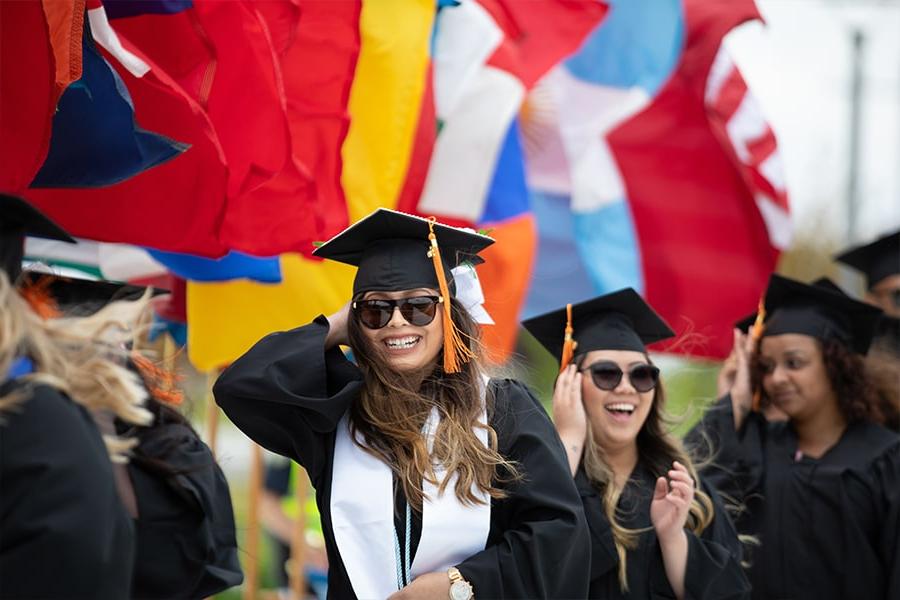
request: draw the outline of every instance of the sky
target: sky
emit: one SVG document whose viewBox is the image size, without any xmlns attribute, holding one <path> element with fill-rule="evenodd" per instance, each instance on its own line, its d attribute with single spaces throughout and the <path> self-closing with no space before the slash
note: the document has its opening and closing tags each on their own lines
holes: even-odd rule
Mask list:
<svg viewBox="0 0 900 600">
<path fill-rule="evenodd" d="M 750 23 L 732 32 L 725 42 L 774 128 L 783 157 L 786 178 L 798 237 L 826 234 L 840 244 L 865 241 L 900 227 L 900 0 L 756 0 L 767 24 Z M 865 36 L 858 206 L 856 227 L 848 241 L 847 220 L 847 185 L 849 169 L 850 94 L 852 66 L 852 31 L 857 27 Z"/>
</svg>

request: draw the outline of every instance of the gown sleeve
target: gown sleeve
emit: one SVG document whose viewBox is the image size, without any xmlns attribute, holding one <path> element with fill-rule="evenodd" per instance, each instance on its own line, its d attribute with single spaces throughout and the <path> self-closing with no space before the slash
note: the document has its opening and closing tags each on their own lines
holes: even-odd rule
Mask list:
<svg viewBox="0 0 900 600">
<path fill-rule="evenodd" d="M 137 525 L 137 556 L 132 593 L 134 597 L 147 599 L 183 597 L 190 598 L 205 598 L 242 583 L 243 577 L 239 561 L 233 510 L 227 481 L 209 449 L 188 425 L 180 423 L 167 423 L 153 426 L 140 434 L 138 447 L 128 467 L 135 491 L 139 510 Z"/>
<path fill-rule="evenodd" d="M 686 530 L 688 541 L 688 557 L 685 575 L 685 600 L 734 600 L 750 598 L 751 587 L 741 565 L 742 549 L 735 529 L 718 494 L 708 485 L 701 482 L 702 490 L 712 498 L 714 509 L 714 519 L 699 536 Z M 654 600 L 675 599 L 665 572 L 661 551 L 657 541 L 655 545 L 659 564 L 651 570 L 654 580 L 651 596 Z"/>
<path fill-rule="evenodd" d="M 704 482 L 710 484 L 729 504 L 744 504 L 751 494 L 761 492 L 764 472 L 764 447 L 768 423 L 760 413 L 752 413 L 747 416 L 740 431 L 735 432 L 731 398 L 727 394 L 707 411 L 700 422 L 689 433 L 686 440 L 695 455 L 699 448 L 707 448 L 707 452 L 699 452 L 701 461 L 707 463 L 700 469 Z"/>
<path fill-rule="evenodd" d="M 87 411 L 53 388 L 38 385 L 31 389 L 30 396 L 14 409 L 1 415 L 0 430 L 0 598 L 68 598 L 119 599 L 129 597 L 134 551 L 133 529 L 118 496 L 106 447 L 92 419 Z"/>
<path fill-rule="evenodd" d="M 570 472 L 564 449 L 548 416 L 535 398 L 522 384 L 509 380 L 497 381 L 494 427 L 497 431 L 500 454 L 517 464 L 522 480 L 504 486 L 509 496 L 492 504 L 491 531 L 486 548 L 457 565 L 463 577 L 473 585 L 476 598 L 583 598 L 587 595 L 590 564 L 590 541 L 582 504 Z"/>
<path fill-rule="evenodd" d="M 271 334 L 260 341 L 222 373 L 213 388 L 215 399 L 235 425 L 254 441 L 271 451 L 293 459 L 305 468 L 315 486 L 322 472 L 329 452 L 327 438 L 334 430 L 362 385 L 362 377 L 358 369 L 346 359 L 338 346 L 324 351 L 324 343 L 329 327 L 327 319 L 321 315 L 310 324 L 290 331 Z"/>
</svg>

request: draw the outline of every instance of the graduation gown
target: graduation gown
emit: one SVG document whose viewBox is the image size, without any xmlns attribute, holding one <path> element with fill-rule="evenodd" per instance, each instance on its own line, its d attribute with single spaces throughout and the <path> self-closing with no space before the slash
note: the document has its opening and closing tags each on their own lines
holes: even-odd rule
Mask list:
<svg viewBox="0 0 900 600">
<path fill-rule="evenodd" d="M 184 423 L 164 422 L 138 430 L 139 443 L 127 468 L 137 501 L 138 517 L 135 522 L 137 554 L 131 596 L 138 599 L 205 598 L 241 583 L 244 578 L 239 563 L 232 506 L 227 481 L 208 448 L 191 428 Z"/>
<path fill-rule="evenodd" d="M 491 380 L 489 387 L 496 405 L 489 422 L 497 433 L 500 454 L 518 464 L 523 480 L 505 486 L 508 497 L 490 502 L 490 526 L 485 548 L 456 565 L 480 598 L 585 598 L 590 554 L 589 537 L 579 496 L 568 469 L 564 450 L 545 411 L 524 386 L 512 380 Z M 241 430 L 265 448 L 293 459 L 306 468 L 315 489 L 329 560 L 328 598 L 352 598 L 356 596 L 335 540 L 330 501 L 337 427 L 348 408 L 358 397 L 363 384 L 361 373 L 336 347 L 324 352 L 324 342 L 328 329 L 328 321 L 321 316 L 308 326 L 267 336 L 223 373 L 213 388 L 216 401 Z M 414 510 L 410 543 L 414 556 L 422 526 L 421 517 Z M 395 513 L 403 515 L 402 493 L 398 493 Z M 397 519 L 399 540 L 405 538 L 403 519 Z"/>
<path fill-rule="evenodd" d="M 648 529 L 639 535 L 637 548 L 628 551 L 626 567 L 629 590 L 627 594 L 622 592 L 618 577 L 619 561 L 611 528 L 603 508 L 602 495 L 590 482 L 582 468 L 576 475 L 576 483 L 581 495 L 590 529 L 592 547 L 589 598 L 609 600 L 620 598 L 647 599 L 674 599 L 675 595 L 666 576 L 661 549 L 650 519 L 650 509 L 656 478 L 644 465 L 639 463 L 622 493 L 618 504 L 619 522 L 628 529 Z M 685 600 L 713 600 L 749 598 L 750 586 L 741 566 L 741 546 L 733 525 L 718 496 L 712 488 L 701 481 L 701 488 L 712 498 L 715 509 L 715 518 L 699 536 L 687 530 L 688 546 L 688 558 L 685 576 Z"/>
<path fill-rule="evenodd" d="M 4 422 L 0 423 L 0 598 L 75 598 L 120 600 L 128 597 L 134 556 L 134 535 L 131 520 L 120 501 L 106 447 L 90 414 L 58 390 L 44 385 L 38 385 L 25 392 L 30 396 L 14 409 L 1 413 Z M 0 393 L 4 395 L 22 385 L 16 382 L 3 384 Z"/>
<path fill-rule="evenodd" d="M 731 398 L 727 396 L 705 415 L 700 427 L 711 440 L 717 453 L 704 473 L 741 503 L 744 509 L 736 521 L 739 533 L 755 535 L 762 545 L 750 555 L 750 574 L 754 598 L 775 600 L 790 599 L 834 600 L 852 598 L 883 600 L 900 598 L 900 435 L 876 424 L 861 421 L 849 425 L 838 442 L 818 460 L 798 455 L 796 435 L 790 422 L 767 422 L 761 414 L 751 413 L 738 433 L 734 431 Z"/>
</svg>

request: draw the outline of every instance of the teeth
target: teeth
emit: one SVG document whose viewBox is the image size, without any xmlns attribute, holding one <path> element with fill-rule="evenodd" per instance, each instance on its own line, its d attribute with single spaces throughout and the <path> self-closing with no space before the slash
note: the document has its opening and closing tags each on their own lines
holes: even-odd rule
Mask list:
<svg viewBox="0 0 900 600">
<path fill-rule="evenodd" d="M 389 339 L 384 342 L 390 349 L 401 349 L 410 348 L 418 342 L 420 338 L 417 336 L 410 336 L 402 338 L 395 338 Z"/>
<path fill-rule="evenodd" d="M 625 403 L 618 403 L 612 404 L 606 406 L 607 410 L 622 411 L 630 413 L 634 411 L 635 407 L 632 405 Z"/>
</svg>

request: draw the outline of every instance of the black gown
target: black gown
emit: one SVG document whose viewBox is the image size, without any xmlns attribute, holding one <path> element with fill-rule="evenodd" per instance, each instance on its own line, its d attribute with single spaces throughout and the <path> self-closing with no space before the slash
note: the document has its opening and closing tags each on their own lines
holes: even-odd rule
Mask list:
<svg viewBox="0 0 900 600">
<path fill-rule="evenodd" d="M 626 566 L 629 589 L 627 594 L 622 592 L 619 581 L 619 560 L 614 543 L 612 531 L 603 509 L 602 495 L 589 481 L 583 469 L 576 474 L 576 483 L 581 494 L 591 532 L 592 546 L 591 580 L 589 598 L 609 600 L 621 598 L 646 599 L 671 599 L 676 598 L 666 575 L 661 550 L 649 516 L 656 478 L 643 464 L 638 463 L 619 499 L 618 518 L 621 525 L 630 529 L 648 529 L 639 535 L 637 548 L 628 551 Z M 699 537 L 686 529 L 688 541 L 688 558 L 685 576 L 685 600 L 713 600 L 750 598 L 750 586 L 741 566 L 741 546 L 733 525 L 715 491 L 701 481 L 701 487 L 714 501 L 715 517 Z"/>
<path fill-rule="evenodd" d="M 742 510 L 735 523 L 740 533 L 755 535 L 762 545 L 752 552 L 750 574 L 754 598 L 776 600 L 789 599 L 833 600 L 853 598 L 884 600 L 900 598 L 900 435 L 876 424 L 861 421 L 849 425 L 836 445 L 817 460 L 798 454 L 796 434 L 789 422 L 768 422 L 757 412 L 748 416 L 740 432 L 734 432 L 731 398 L 727 396 L 705 415 L 694 434 L 695 439 L 703 430 L 716 451 L 713 463 L 704 470 L 704 476 L 739 502 Z"/>
<path fill-rule="evenodd" d="M 208 448 L 188 425 L 177 422 L 167 422 L 160 416 L 159 421 L 148 428 L 139 428 L 136 436 L 139 442 L 128 468 L 138 507 L 138 517 L 135 521 L 136 533 L 136 561 L 132 587 L 132 597 L 139 600 L 182 598 L 205 598 L 241 583 L 244 578 L 239 563 L 232 506 L 227 481 Z"/>
<path fill-rule="evenodd" d="M 15 408 L 2 413 L 0 427 L 0 598 L 73 598 L 121 600 L 129 597 L 134 551 L 134 534 L 131 520 L 120 501 L 105 444 L 90 414 L 56 389 L 38 384 L 31 389 L 30 396 Z M 22 384 L 11 382 L 0 387 L 0 395 L 8 393 Z"/>
<path fill-rule="evenodd" d="M 590 542 L 581 502 L 568 468 L 564 450 L 545 411 L 523 385 L 510 380 L 491 380 L 490 389 L 496 401 L 490 425 L 497 431 L 500 454 L 517 463 L 526 480 L 506 486 L 507 498 L 491 502 L 490 528 L 485 549 L 457 565 L 464 578 L 471 582 L 478 598 L 582 598 L 587 596 Z M 358 397 L 362 383 L 361 373 L 336 347 L 324 352 L 324 342 L 329 323 L 321 316 L 308 326 L 267 336 L 224 372 L 212 390 L 218 403 L 241 430 L 265 448 L 295 460 L 307 469 L 316 494 L 330 566 L 328 588 L 329 598 L 354 598 L 354 592 L 335 542 L 330 509 L 330 497 L 336 427 L 351 403 Z M 414 551 L 421 531 L 421 517 L 413 512 L 411 546 Z"/>
</svg>

